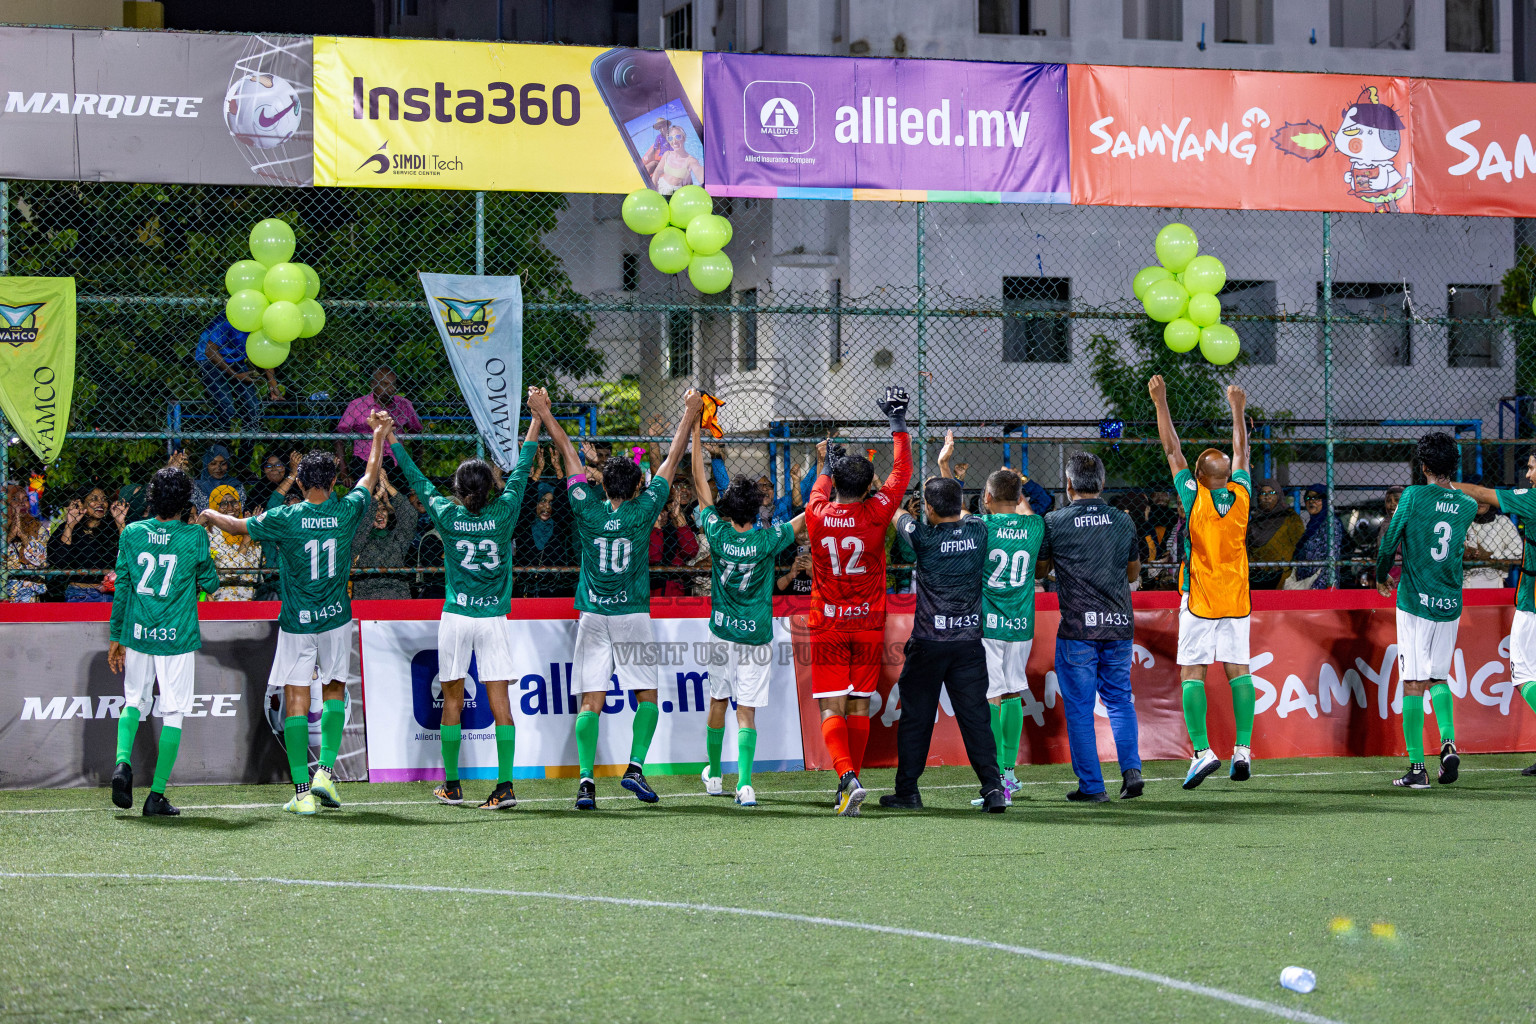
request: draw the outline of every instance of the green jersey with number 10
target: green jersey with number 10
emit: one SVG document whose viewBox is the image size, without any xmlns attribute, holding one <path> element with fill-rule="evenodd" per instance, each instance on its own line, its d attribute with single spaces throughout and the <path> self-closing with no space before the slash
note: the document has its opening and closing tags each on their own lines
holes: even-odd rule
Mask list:
<svg viewBox="0 0 1536 1024">
<path fill-rule="evenodd" d="M 443 539 L 446 578 L 444 611 L 468 617 L 501 617 L 509 614 L 512 577 L 511 544 L 529 472 L 537 452 L 537 443 L 523 443 L 517 464 L 505 478 L 505 489 L 478 513 L 470 513 L 462 504 L 438 494 L 433 484 L 421 473 L 404 447 L 397 443 L 390 447 L 414 493 L 427 505 L 428 514 Z"/>
<path fill-rule="evenodd" d="M 139 653 L 164 656 L 191 652 L 201 648 L 197 613 L 198 591 L 215 592 L 220 585 L 211 554 L 206 528 L 181 521 L 149 519 L 128 524 L 121 533 L 116 568 L 116 585 L 112 603 L 109 638 Z"/>
<path fill-rule="evenodd" d="M 1461 614 L 1463 573 L 1462 564 L 1465 535 L 1477 512 L 1477 500 L 1461 492 L 1427 484 L 1407 487 L 1377 549 L 1376 579 L 1386 581 L 1396 550 L 1401 543 L 1403 566 L 1396 599 L 1397 608 L 1421 618 L 1433 621 L 1454 621 Z"/>
<path fill-rule="evenodd" d="M 318 506 L 307 500 L 273 509 L 246 520 L 250 535 L 265 545 L 275 543 L 278 550 L 280 606 L 279 627 L 282 631 L 301 634 L 320 633 L 345 625 L 352 617 L 348 586 L 352 555 L 352 544 L 359 517 L 367 513 L 371 500 L 367 489 L 357 485 L 343 497 L 330 496 Z"/>
<path fill-rule="evenodd" d="M 1036 562 L 1045 530 L 1042 516 L 1001 513 L 981 516 L 987 530 L 987 558 L 983 584 L 983 638 L 1010 641 L 1028 641 L 1035 637 L 1035 584 Z"/>
<path fill-rule="evenodd" d="M 649 547 L 653 526 L 670 493 L 669 482 L 657 475 L 643 492 L 614 509 L 599 487 L 579 478 L 567 486 L 580 541 L 581 564 L 575 604 L 578 611 L 609 615 L 650 612 Z"/>
<path fill-rule="evenodd" d="M 795 542 L 794 529 L 787 523 L 769 529 L 740 532 L 712 506 L 696 509 L 695 519 L 708 541 L 712 561 L 711 584 L 711 632 L 722 640 L 751 645 L 768 644 L 772 639 L 772 606 L 774 567 L 776 555 Z"/>
</svg>

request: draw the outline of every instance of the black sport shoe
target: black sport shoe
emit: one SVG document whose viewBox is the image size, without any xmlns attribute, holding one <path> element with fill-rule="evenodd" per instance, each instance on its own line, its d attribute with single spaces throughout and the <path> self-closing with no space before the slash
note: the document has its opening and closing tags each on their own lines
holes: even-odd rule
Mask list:
<svg viewBox="0 0 1536 1024">
<path fill-rule="evenodd" d="M 1459 767 L 1460 759 L 1453 742 L 1443 743 L 1440 753 L 1440 764 L 1437 779 L 1440 784 L 1450 784 L 1455 782 L 1459 776 Z"/>
<path fill-rule="evenodd" d="M 659 796 L 652 788 L 646 779 L 642 770 L 637 766 L 632 764 L 621 779 L 621 785 L 634 794 L 640 801 L 648 803 L 655 803 L 659 801 Z"/>
<path fill-rule="evenodd" d="M 433 790 L 433 795 L 440 803 L 457 806 L 463 803 L 462 789 L 460 780 L 450 780 L 443 783 Z"/>
<path fill-rule="evenodd" d="M 133 774 L 131 766 L 126 762 L 119 762 L 115 767 L 111 780 L 111 798 L 114 805 L 124 809 L 131 808 L 133 801 L 132 789 L 133 785 Z"/>
<path fill-rule="evenodd" d="M 860 808 L 867 794 L 854 772 L 848 771 L 840 777 L 835 807 L 837 816 L 860 816 Z"/>
<path fill-rule="evenodd" d="M 488 798 L 478 806 L 479 809 L 500 810 L 508 810 L 513 808 L 517 805 L 512 782 L 499 782 Z"/>
<path fill-rule="evenodd" d="M 1418 790 L 1426 790 L 1430 788 L 1427 771 L 1423 765 L 1416 766 L 1410 765 L 1409 770 L 1400 778 L 1393 780 L 1393 786 Z"/>
<path fill-rule="evenodd" d="M 1536 776 L 1536 763 L 1533 763 L 1532 765 L 1522 770 L 1520 775 L 1529 777 Z"/>
<path fill-rule="evenodd" d="M 1122 773 L 1122 788 L 1119 795 L 1119 799 L 1133 799 L 1142 795 L 1144 790 L 1144 781 L 1140 769 L 1128 769 Z"/>
<path fill-rule="evenodd" d="M 1110 798 L 1106 792 L 1101 792 L 1093 794 L 1084 793 L 1080 787 L 1071 791 L 1066 794 L 1066 800 L 1074 802 L 1108 802 Z"/>
<path fill-rule="evenodd" d="M 596 805 L 596 794 L 594 781 L 589 778 L 582 778 L 579 783 L 578 794 L 575 804 L 576 810 L 593 810 Z"/>
<path fill-rule="evenodd" d="M 181 814 L 180 810 L 172 805 L 164 794 L 150 791 L 142 808 L 142 815 L 146 817 L 155 816 L 177 816 Z"/>
<path fill-rule="evenodd" d="M 983 796 L 983 809 L 989 813 L 1001 813 L 1005 812 L 1009 803 L 1006 791 L 1000 787 L 986 792 Z"/>
<path fill-rule="evenodd" d="M 915 792 L 909 795 L 887 794 L 880 797 L 879 803 L 881 807 L 902 810 L 923 810 L 923 803 L 919 793 Z"/>
</svg>

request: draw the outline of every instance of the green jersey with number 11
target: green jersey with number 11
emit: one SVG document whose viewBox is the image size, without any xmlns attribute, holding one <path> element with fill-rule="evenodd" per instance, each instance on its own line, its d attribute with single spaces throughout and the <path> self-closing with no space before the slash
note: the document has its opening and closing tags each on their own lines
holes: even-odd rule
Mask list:
<svg viewBox="0 0 1536 1024">
<path fill-rule="evenodd" d="M 1035 584 L 1036 562 L 1045 530 L 1042 516 L 1001 513 L 981 516 L 987 531 L 987 558 L 983 584 L 983 638 L 1010 641 L 1029 641 L 1035 637 Z"/>
<path fill-rule="evenodd" d="M 670 493 L 670 484 L 658 475 L 643 492 L 614 509 L 599 487 L 579 477 L 569 483 L 568 490 L 581 546 L 581 567 L 575 602 L 578 611 L 609 615 L 650 612 L 649 562 L 650 536 L 656 520 Z"/>
<path fill-rule="evenodd" d="M 712 561 L 711 584 L 711 632 L 722 640 L 751 645 L 768 644 L 772 639 L 772 606 L 774 567 L 777 554 L 795 542 L 794 529 L 787 523 L 765 530 L 737 531 L 727 519 L 710 506 L 696 509 L 695 519 L 708 541 Z"/>
<path fill-rule="evenodd" d="M 286 632 L 300 634 L 321 633 L 347 624 L 352 616 L 348 585 L 352 554 L 352 544 L 358 521 L 369 510 L 370 498 L 367 488 L 357 485 L 343 497 L 330 496 L 318 506 L 307 500 L 273 509 L 246 520 L 250 535 L 265 545 L 275 543 L 278 550 L 280 604 L 279 629 Z"/>
<path fill-rule="evenodd" d="M 511 543 L 529 473 L 537 451 L 537 443 L 523 443 L 517 464 L 505 479 L 505 489 L 478 513 L 470 513 L 462 504 L 438 494 L 433 484 L 421 473 L 403 446 L 397 443 L 390 447 L 413 491 L 427 506 L 429 516 L 442 537 L 446 578 L 444 611 L 468 617 L 501 617 L 509 614 L 511 587 Z"/>
<path fill-rule="evenodd" d="M 209 538 L 204 527 L 177 520 L 166 522 L 151 518 L 128 524 L 121 533 L 116 568 L 116 586 L 113 597 L 108 638 L 142 654 L 165 656 L 197 651 L 201 646 L 197 613 L 198 591 L 213 593 L 220 584 L 210 553 Z"/>
<path fill-rule="evenodd" d="M 1461 492 L 1429 485 L 1416 485 L 1406 488 L 1377 550 L 1376 579 L 1386 581 L 1399 543 L 1402 548 L 1402 574 L 1399 581 L 1396 605 L 1401 610 L 1430 621 L 1453 621 L 1460 617 L 1462 600 L 1462 560 L 1466 533 L 1477 512 L 1477 500 Z"/>
</svg>

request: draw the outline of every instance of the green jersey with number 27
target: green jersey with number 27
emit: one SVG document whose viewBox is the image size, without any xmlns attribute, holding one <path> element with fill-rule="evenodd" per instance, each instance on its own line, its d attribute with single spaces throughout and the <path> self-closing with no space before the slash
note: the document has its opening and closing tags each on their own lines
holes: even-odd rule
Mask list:
<svg viewBox="0 0 1536 1024">
<path fill-rule="evenodd" d="M 359 518 L 369 510 L 370 498 L 367 489 L 358 485 L 342 497 L 332 496 L 318 506 L 306 500 L 265 512 L 246 521 L 250 535 L 265 545 L 276 543 L 278 551 L 280 607 L 279 629 L 291 633 L 321 633 L 347 624 L 352 617 L 348 585 L 352 554 L 352 543 Z"/>
<path fill-rule="evenodd" d="M 568 490 L 581 546 L 581 567 L 575 602 L 578 611 L 607 615 L 646 613 L 650 611 L 649 556 L 650 536 L 657 517 L 670 495 L 670 484 L 658 475 L 643 492 L 614 509 L 598 487 L 581 478 L 569 484 Z"/>
<path fill-rule="evenodd" d="M 1010 641 L 1027 641 L 1034 639 L 1035 621 L 1035 584 L 1036 562 L 1044 534 L 1044 521 L 1041 516 L 1001 513 L 981 516 L 987 530 L 987 557 L 983 585 L 983 638 Z"/>
<path fill-rule="evenodd" d="M 707 538 L 712 560 L 711 587 L 711 632 L 720 639 L 750 645 L 768 644 L 772 639 L 772 606 L 774 567 L 777 554 L 795 542 L 794 529 L 787 523 L 765 530 L 738 531 L 710 505 L 696 509 L 695 519 Z"/>
<path fill-rule="evenodd" d="M 198 591 L 213 593 L 220 586 L 205 527 L 184 522 L 152 519 L 130 523 L 121 531 L 116 568 L 116 586 L 112 603 L 109 638 L 139 653 L 166 656 L 198 650 L 201 645 L 197 613 Z"/>
<path fill-rule="evenodd" d="M 1377 580 L 1386 580 L 1399 544 L 1402 549 L 1402 572 L 1399 582 L 1396 605 L 1401 610 L 1431 621 L 1454 621 L 1461 614 L 1463 570 L 1462 563 L 1465 535 L 1478 510 L 1476 500 L 1460 491 L 1427 485 L 1417 485 L 1406 488 L 1378 548 L 1376 572 Z"/>
</svg>

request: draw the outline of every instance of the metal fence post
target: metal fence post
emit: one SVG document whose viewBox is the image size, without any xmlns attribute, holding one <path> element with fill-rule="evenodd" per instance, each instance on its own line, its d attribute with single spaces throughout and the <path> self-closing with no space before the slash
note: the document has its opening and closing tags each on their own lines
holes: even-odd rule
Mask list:
<svg viewBox="0 0 1536 1024">
<path fill-rule="evenodd" d="M 484 276 L 485 270 L 485 191 L 476 191 L 475 196 L 475 274 Z M 483 436 L 477 436 L 476 443 L 476 458 L 484 459 L 486 454 Z"/>
<path fill-rule="evenodd" d="M 5 275 L 9 273 L 9 182 L 0 179 L 0 275 Z"/>
<path fill-rule="evenodd" d="M 1331 588 L 1339 586 L 1341 579 L 1339 573 L 1340 541 L 1335 513 L 1334 491 L 1335 475 L 1335 432 L 1333 406 L 1332 375 L 1333 366 L 1332 289 L 1331 214 L 1325 211 L 1322 215 L 1322 299 L 1324 417 L 1326 514 L 1329 523 L 1328 538 L 1328 583 Z"/>
<path fill-rule="evenodd" d="M 8 492 L 4 483 L 9 477 L 8 451 L 9 447 L 9 429 L 4 416 L 0 413 L 0 524 L 9 524 L 7 505 Z M 9 182 L 0 179 L 0 276 L 7 275 L 9 271 L 8 235 L 9 231 Z M 7 600 L 9 575 L 8 565 L 4 555 L 0 553 L 0 601 Z M 8 551 L 8 539 L 3 547 Z"/>
<path fill-rule="evenodd" d="M 918 202 L 916 226 L 917 327 L 916 380 L 917 396 L 916 478 L 920 494 L 922 483 L 926 477 L 927 415 L 926 406 L 927 379 L 926 375 L 927 319 L 925 247 L 926 215 L 926 202 Z M 904 496 L 896 495 L 894 499 L 900 502 Z"/>
</svg>

